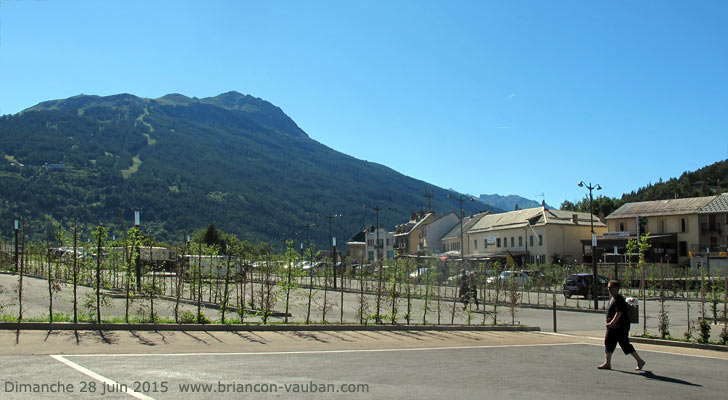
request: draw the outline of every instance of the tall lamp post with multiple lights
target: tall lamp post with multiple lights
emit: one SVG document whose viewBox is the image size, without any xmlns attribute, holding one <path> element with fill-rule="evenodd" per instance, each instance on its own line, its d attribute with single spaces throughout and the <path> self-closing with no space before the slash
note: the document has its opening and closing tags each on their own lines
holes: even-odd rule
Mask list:
<svg viewBox="0 0 728 400">
<path fill-rule="evenodd" d="M 598 309 L 598 282 L 596 254 L 596 236 L 594 231 L 593 218 L 593 197 L 592 192 L 594 189 L 599 190 L 603 189 L 599 184 L 593 185 L 590 182 L 587 186 L 582 180 L 578 184 L 579 187 L 586 187 L 589 192 L 590 216 L 591 233 L 592 243 L 591 242 L 592 250 L 592 260 L 593 272 L 592 287 L 594 302 L 594 310 Z"/>
</svg>

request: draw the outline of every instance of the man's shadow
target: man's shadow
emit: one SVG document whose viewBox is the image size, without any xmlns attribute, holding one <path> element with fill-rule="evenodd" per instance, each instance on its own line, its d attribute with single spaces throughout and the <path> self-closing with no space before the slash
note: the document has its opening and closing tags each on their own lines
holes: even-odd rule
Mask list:
<svg viewBox="0 0 728 400">
<path fill-rule="evenodd" d="M 634 372 L 630 371 L 626 371 L 616 370 L 622 373 L 634 375 L 643 376 L 648 379 L 652 379 L 665 382 L 674 383 L 685 385 L 698 387 L 702 387 L 702 385 L 693 383 L 686 381 L 674 378 L 663 376 L 657 375 L 652 372 L 647 370 L 641 371 L 636 371 Z"/>
</svg>

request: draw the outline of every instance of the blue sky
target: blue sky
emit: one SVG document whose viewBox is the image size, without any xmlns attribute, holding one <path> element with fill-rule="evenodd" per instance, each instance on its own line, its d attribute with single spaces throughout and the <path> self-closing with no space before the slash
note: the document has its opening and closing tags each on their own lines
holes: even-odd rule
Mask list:
<svg viewBox="0 0 728 400">
<path fill-rule="evenodd" d="M 0 0 L 0 114 L 12 114 L 43 101 L 81 94 L 107 95 L 125 93 L 154 98 L 173 92 L 204 98 L 232 90 L 262 98 L 282 108 L 315 140 L 354 157 L 384 164 L 402 173 L 443 187 L 477 195 L 482 193 L 515 194 L 538 200 L 541 192 L 552 206 L 582 198 L 587 191 L 576 186 L 579 180 L 602 184 L 601 194 L 614 196 L 728 158 L 728 1 L 363 1 L 66 1 Z"/>
</svg>

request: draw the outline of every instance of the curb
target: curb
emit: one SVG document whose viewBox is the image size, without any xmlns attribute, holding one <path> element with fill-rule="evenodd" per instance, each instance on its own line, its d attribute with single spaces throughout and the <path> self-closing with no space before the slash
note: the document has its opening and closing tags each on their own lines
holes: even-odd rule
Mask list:
<svg viewBox="0 0 728 400">
<path fill-rule="evenodd" d="M 525 332 L 540 331 L 540 327 L 514 326 L 488 326 L 466 325 L 256 325 L 188 324 L 128 324 L 62 323 L 32 322 L 12 323 L 0 323 L 0 330 L 74 330 L 97 331 L 231 331 L 356 331 L 492 331 Z"/>
<path fill-rule="evenodd" d="M 657 345 L 677 347 L 711 350 L 717 351 L 728 352 L 728 346 L 710 344 L 706 344 L 687 342 L 674 341 L 668 340 L 658 339 L 654 339 L 630 336 L 629 338 L 630 342 Z"/>
<path fill-rule="evenodd" d="M 605 314 L 605 310 L 597 310 L 582 308 L 577 308 L 563 307 L 557 306 L 556 311 L 571 312 L 589 313 L 598 314 Z M 525 308 L 547 310 L 553 310 L 553 307 L 551 306 L 529 305 L 525 304 L 518 307 Z"/>
</svg>

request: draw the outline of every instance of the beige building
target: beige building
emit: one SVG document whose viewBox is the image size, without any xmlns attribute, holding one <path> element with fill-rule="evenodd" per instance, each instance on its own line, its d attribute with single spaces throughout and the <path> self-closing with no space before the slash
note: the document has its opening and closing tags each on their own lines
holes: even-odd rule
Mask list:
<svg viewBox="0 0 728 400">
<path fill-rule="evenodd" d="M 590 214 L 570 211 L 552 210 L 545 207 L 537 207 L 496 214 L 487 215 L 482 218 L 469 229 L 466 236 L 470 247 L 467 257 L 472 259 L 505 258 L 510 254 L 517 263 L 527 263 L 542 264 L 554 261 L 565 263 L 581 262 L 583 250 L 581 240 L 591 238 Z M 594 231 L 598 236 L 607 230 L 606 225 L 593 215 Z"/>
<path fill-rule="evenodd" d="M 436 218 L 434 213 L 421 211 L 420 213 L 412 213 L 410 220 L 406 223 L 395 226 L 394 235 L 395 244 L 394 249 L 398 255 L 402 256 L 407 255 L 420 255 L 424 252 L 426 245 L 426 236 L 427 232 L 425 228 L 429 223 L 433 222 Z"/>
<path fill-rule="evenodd" d="M 459 219 L 457 222 L 441 239 L 442 245 L 442 253 L 448 253 L 459 256 L 461 252 L 461 247 L 464 247 L 464 254 L 467 255 L 471 253 L 471 243 L 467 240 L 465 240 L 468 231 L 482 218 L 491 213 L 488 211 L 464 217 L 462 221 L 462 230 L 463 238 L 465 241 L 465 246 L 461 246 L 461 225 Z"/>
<path fill-rule="evenodd" d="M 728 224 L 728 193 L 716 196 L 711 196 L 627 203 L 606 217 L 609 232 L 607 239 L 619 237 L 620 243 L 613 239 L 617 246 L 631 238 L 636 238 L 639 233 L 649 233 L 652 246 L 647 258 L 648 262 L 667 261 L 680 265 L 695 265 L 699 260 L 690 257 L 690 253 L 704 257 L 707 249 L 712 261 L 716 266 L 721 259 L 725 260 L 725 253 L 728 246 L 728 233 L 725 228 Z"/>
</svg>

